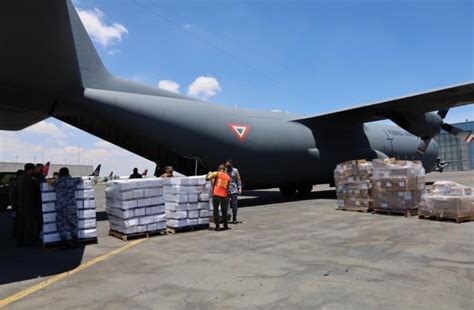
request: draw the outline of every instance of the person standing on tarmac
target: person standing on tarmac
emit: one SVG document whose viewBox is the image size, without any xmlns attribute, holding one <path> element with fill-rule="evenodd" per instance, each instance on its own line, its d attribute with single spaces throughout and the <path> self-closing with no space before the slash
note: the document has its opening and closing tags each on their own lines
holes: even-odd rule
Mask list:
<svg viewBox="0 0 474 310">
<path fill-rule="evenodd" d="M 17 185 L 17 181 L 19 178 L 24 172 L 24 170 L 18 170 L 16 173 L 16 178 L 11 181 L 10 186 L 9 194 L 10 204 L 12 206 L 13 216 L 12 237 L 16 238 L 17 231 L 18 215 L 18 198 Z"/>
<path fill-rule="evenodd" d="M 134 168 L 133 171 L 134 172 L 130 175 L 129 179 L 137 179 L 142 178 L 142 176 L 139 172 L 138 174 L 138 168 Z"/>
<path fill-rule="evenodd" d="M 81 182 L 81 178 L 72 178 L 70 177 L 68 168 L 64 167 L 59 170 L 59 178 L 52 183 L 56 193 L 56 200 L 55 205 L 57 217 L 56 216 L 57 229 L 62 242 L 66 242 L 71 236 L 71 241 L 69 245 L 75 246 L 77 244 L 78 236 L 78 225 L 77 208 L 75 200 L 75 194 L 77 185 Z"/>
<path fill-rule="evenodd" d="M 39 183 L 32 178 L 35 172 L 35 166 L 31 162 L 24 165 L 24 173 L 18 177 L 16 184 L 17 202 L 17 230 L 16 237 L 18 246 L 33 246 L 38 240 L 41 229 L 42 217 L 41 192 Z"/>
<path fill-rule="evenodd" d="M 226 173 L 230 176 L 229 195 L 229 204 L 232 211 L 232 223 L 237 224 L 238 199 L 238 195 L 242 194 L 242 184 L 240 174 L 237 168 L 233 167 L 232 160 L 227 160 L 225 164 L 226 169 Z"/>
<path fill-rule="evenodd" d="M 216 172 L 210 172 L 206 179 L 211 181 L 213 186 L 212 187 L 213 216 L 215 225 L 215 231 L 220 231 L 219 220 L 219 206 L 221 207 L 222 215 L 222 219 L 225 231 L 228 229 L 227 218 L 228 192 L 229 188 L 230 178 L 225 172 L 225 167 L 222 163 Z"/>
<path fill-rule="evenodd" d="M 170 178 L 174 177 L 173 174 L 174 170 L 172 166 L 166 166 L 165 168 L 165 172 L 160 176 L 163 178 Z"/>
</svg>

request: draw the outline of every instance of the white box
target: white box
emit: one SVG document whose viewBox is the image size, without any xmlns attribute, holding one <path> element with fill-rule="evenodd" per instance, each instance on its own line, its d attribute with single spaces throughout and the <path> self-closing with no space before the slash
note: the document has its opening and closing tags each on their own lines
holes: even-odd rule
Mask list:
<svg viewBox="0 0 474 310">
<path fill-rule="evenodd" d="M 45 182 L 44 183 L 40 183 L 40 186 L 41 192 L 53 192 L 55 191 L 54 187 Z"/>
<path fill-rule="evenodd" d="M 43 227 L 43 233 L 45 234 L 53 232 L 56 232 L 57 231 L 57 227 L 56 223 L 51 223 L 47 224 L 44 224 Z"/>
<path fill-rule="evenodd" d="M 42 200 L 42 202 L 52 202 L 56 201 L 56 193 L 54 192 L 45 192 L 41 194 Z"/>
<path fill-rule="evenodd" d="M 184 187 L 179 186 L 181 185 L 177 185 L 171 186 L 173 185 L 169 185 L 164 187 L 163 188 L 163 193 L 166 194 L 173 194 L 186 193 L 186 188 Z"/>
<path fill-rule="evenodd" d="M 54 212 L 56 211 L 55 207 L 55 203 L 43 203 L 42 206 L 42 211 L 45 212 Z"/>
<path fill-rule="evenodd" d="M 210 194 L 208 193 L 201 193 L 199 196 L 199 201 L 206 202 L 210 200 Z"/>
<path fill-rule="evenodd" d="M 140 225 L 145 225 L 150 224 L 155 222 L 153 216 L 142 216 L 144 217 L 140 217 L 139 220 Z"/>
<path fill-rule="evenodd" d="M 162 196 L 158 196 L 156 197 L 152 197 L 151 200 L 151 205 L 163 205 L 165 202 L 165 198 Z"/>
<path fill-rule="evenodd" d="M 167 218 L 170 219 L 186 219 L 187 217 L 187 212 L 185 211 L 175 211 L 177 212 L 169 211 L 169 209 L 166 213 Z"/>
<path fill-rule="evenodd" d="M 200 210 L 199 215 L 201 218 L 209 217 L 210 213 L 209 215 L 209 210 Z"/>
<path fill-rule="evenodd" d="M 95 218 L 93 219 L 89 219 L 79 220 L 78 223 L 78 228 L 80 229 L 95 228 L 96 226 L 96 220 Z"/>
<path fill-rule="evenodd" d="M 187 220 L 187 225 L 190 226 L 198 225 L 199 223 L 198 219 L 197 218 L 195 219 L 187 219 L 186 222 Z"/>
<path fill-rule="evenodd" d="M 95 198 L 95 195 L 94 190 L 78 190 L 74 193 L 76 194 L 76 199 L 94 198 Z"/>
<path fill-rule="evenodd" d="M 187 192 L 190 194 L 198 194 L 202 193 L 203 189 L 202 187 L 198 186 L 190 186 L 188 187 L 187 188 Z"/>
<path fill-rule="evenodd" d="M 111 180 L 106 183 L 107 187 L 111 187 L 120 192 L 121 191 L 133 190 L 133 189 L 137 188 L 137 182 L 133 180 Z"/>
<path fill-rule="evenodd" d="M 146 225 L 146 231 L 149 232 L 150 232 L 158 230 L 158 223 L 154 223 Z"/>
<path fill-rule="evenodd" d="M 192 219 L 200 217 L 199 216 L 199 211 L 197 210 L 193 211 L 187 211 L 188 215 L 188 218 Z"/>
<path fill-rule="evenodd" d="M 209 224 L 209 218 L 199 218 L 198 221 L 199 225 L 204 224 Z"/>
<path fill-rule="evenodd" d="M 157 215 L 152 215 L 153 219 L 153 222 L 157 223 L 160 222 L 165 222 L 166 220 L 166 214 L 159 214 Z"/>
<path fill-rule="evenodd" d="M 160 188 L 147 188 L 145 189 L 144 190 L 144 195 L 145 197 L 149 197 L 160 196 Z M 161 190 L 162 192 L 162 189 Z"/>
<path fill-rule="evenodd" d="M 137 217 L 145 216 L 146 214 L 146 208 L 136 208 L 138 209 L 134 209 L 134 216 Z"/>
<path fill-rule="evenodd" d="M 189 181 L 187 177 L 175 177 L 171 178 L 167 178 L 170 185 L 189 185 Z"/>
<path fill-rule="evenodd" d="M 165 201 L 168 202 L 184 203 L 188 202 L 188 195 L 186 194 L 165 194 Z"/>
<path fill-rule="evenodd" d="M 78 217 L 79 219 L 94 218 L 96 218 L 96 211 L 94 210 L 79 210 L 77 211 Z"/>
<path fill-rule="evenodd" d="M 137 226 L 137 232 L 139 233 L 146 232 L 146 225 L 141 225 Z"/>
<path fill-rule="evenodd" d="M 93 229 L 89 229 L 79 230 L 78 233 L 78 237 L 79 239 L 92 238 L 96 238 L 97 236 L 97 232 L 95 228 L 91 228 Z"/>
<path fill-rule="evenodd" d="M 187 203 L 174 203 L 166 202 L 165 206 L 166 210 L 177 211 L 186 211 L 187 209 Z"/>
<path fill-rule="evenodd" d="M 89 181 L 85 181 L 81 180 L 81 182 L 75 187 L 78 189 L 93 189 L 92 184 L 93 183 Z"/>
<path fill-rule="evenodd" d="M 121 219 L 126 219 L 134 217 L 134 210 L 124 210 L 113 208 L 107 207 L 106 209 L 107 215 L 110 215 L 115 216 Z"/>
<path fill-rule="evenodd" d="M 198 201 L 198 195 L 196 194 L 188 194 L 188 202 L 191 203 L 197 203 Z"/>
<path fill-rule="evenodd" d="M 59 234 L 57 233 L 51 233 L 49 234 L 43 234 L 42 239 L 44 244 L 55 242 L 57 242 L 61 240 Z"/>
<path fill-rule="evenodd" d="M 146 215 L 148 215 L 159 214 L 161 209 L 160 206 L 149 206 L 151 207 L 146 207 Z"/>
<path fill-rule="evenodd" d="M 188 177 L 188 181 L 189 185 L 205 185 L 207 181 L 205 175 L 201 176 L 192 176 Z"/>
<path fill-rule="evenodd" d="M 143 207 L 152 205 L 151 198 L 141 198 L 143 199 L 138 199 L 137 202 L 137 206 L 139 207 Z"/>
<path fill-rule="evenodd" d="M 166 223 L 168 224 L 166 225 L 174 228 L 178 228 L 187 226 L 187 220 L 185 219 L 173 220 L 175 219 L 168 219 Z"/>
<path fill-rule="evenodd" d="M 127 227 L 127 228 L 115 225 L 111 225 L 110 228 L 113 230 L 126 234 L 132 234 L 137 233 L 137 228 L 138 226 Z"/>
<path fill-rule="evenodd" d="M 139 205 L 137 205 L 137 200 L 129 200 L 127 201 L 113 201 L 112 203 L 108 203 L 107 201 L 106 205 L 116 208 L 122 209 L 126 210 L 135 208 Z"/>
<path fill-rule="evenodd" d="M 210 203 L 208 202 L 198 202 L 197 207 L 198 209 L 203 210 L 209 210 L 210 206 Z"/>
<path fill-rule="evenodd" d="M 144 190 L 142 189 L 137 189 L 133 190 L 133 199 L 137 199 L 145 197 L 144 196 Z"/>
<path fill-rule="evenodd" d="M 55 212 L 53 213 L 43 213 L 43 223 L 49 223 L 51 222 L 56 223 L 56 214 Z"/>
</svg>

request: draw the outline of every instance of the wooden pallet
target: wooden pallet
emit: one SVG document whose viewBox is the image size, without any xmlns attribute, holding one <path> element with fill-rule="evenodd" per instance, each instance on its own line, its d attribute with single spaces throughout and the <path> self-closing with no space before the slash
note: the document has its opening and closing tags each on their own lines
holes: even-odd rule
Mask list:
<svg viewBox="0 0 474 310">
<path fill-rule="evenodd" d="M 416 209 L 402 211 L 392 210 L 388 210 L 374 209 L 374 213 L 377 214 L 391 215 L 395 215 L 399 216 L 401 215 L 407 217 L 414 216 L 418 215 L 418 210 Z"/>
<path fill-rule="evenodd" d="M 197 225 L 182 227 L 177 228 L 171 227 L 167 227 L 167 233 L 169 234 L 173 234 L 183 232 L 195 231 L 198 230 L 209 229 L 210 225 L 208 224 L 200 224 L 202 225 Z"/>
<path fill-rule="evenodd" d="M 124 241 L 132 240 L 134 239 L 147 238 L 158 235 L 166 234 L 167 233 L 166 229 L 159 230 L 150 232 L 144 232 L 129 234 L 125 234 L 121 232 L 114 230 L 110 229 L 108 234 Z"/>
<path fill-rule="evenodd" d="M 422 215 L 418 215 L 419 219 L 433 220 L 436 221 L 448 221 L 455 222 L 459 224 L 460 223 L 472 221 L 474 221 L 474 217 L 467 216 L 467 217 L 452 218 L 448 218 L 437 216 L 432 216 Z"/>
<path fill-rule="evenodd" d="M 351 209 L 341 208 L 337 208 L 337 210 L 352 212 L 370 213 L 372 213 L 372 209 L 363 208 L 359 209 Z"/>
<path fill-rule="evenodd" d="M 78 239 L 77 243 L 78 243 L 79 246 L 84 245 L 90 244 L 94 244 L 98 242 L 98 241 L 97 237 L 91 237 L 93 238 L 88 238 Z M 45 248 L 55 248 L 64 246 L 68 243 L 67 242 L 59 241 L 55 242 L 54 242 L 43 244 L 44 249 Z"/>
</svg>

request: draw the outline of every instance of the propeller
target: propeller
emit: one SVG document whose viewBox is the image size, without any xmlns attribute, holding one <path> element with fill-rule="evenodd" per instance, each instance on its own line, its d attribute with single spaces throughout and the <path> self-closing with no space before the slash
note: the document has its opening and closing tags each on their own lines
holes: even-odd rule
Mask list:
<svg viewBox="0 0 474 310">
<path fill-rule="evenodd" d="M 472 130 L 466 131 L 454 126 L 444 122 L 441 123 L 441 129 L 442 129 L 467 143 L 474 141 L 474 135 Z M 426 151 L 433 137 L 423 137 L 416 151 L 418 154 L 423 155 Z M 438 110 L 437 114 L 441 120 L 444 120 L 449 110 L 449 109 Z"/>
</svg>

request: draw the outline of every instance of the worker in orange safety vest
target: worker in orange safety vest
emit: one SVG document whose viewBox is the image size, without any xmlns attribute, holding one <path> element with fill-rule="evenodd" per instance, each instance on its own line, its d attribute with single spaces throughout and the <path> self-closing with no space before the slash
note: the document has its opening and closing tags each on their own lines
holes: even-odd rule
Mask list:
<svg viewBox="0 0 474 310">
<path fill-rule="evenodd" d="M 219 205 L 222 212 L 222 218 L 225 231 L 228 229 L 227 218 L 228 194 L 228 190 L 230 183 L 230 177 L 225 172 L 225 167 L 222 163 L 216 172 L 210 172 L 207 177 L 207 180 L 210 180 L 212 183 L 212 192 L 213 214 L 215 226 L 215 231 L 220 231 L 219 222 Z"/>
</svg>

